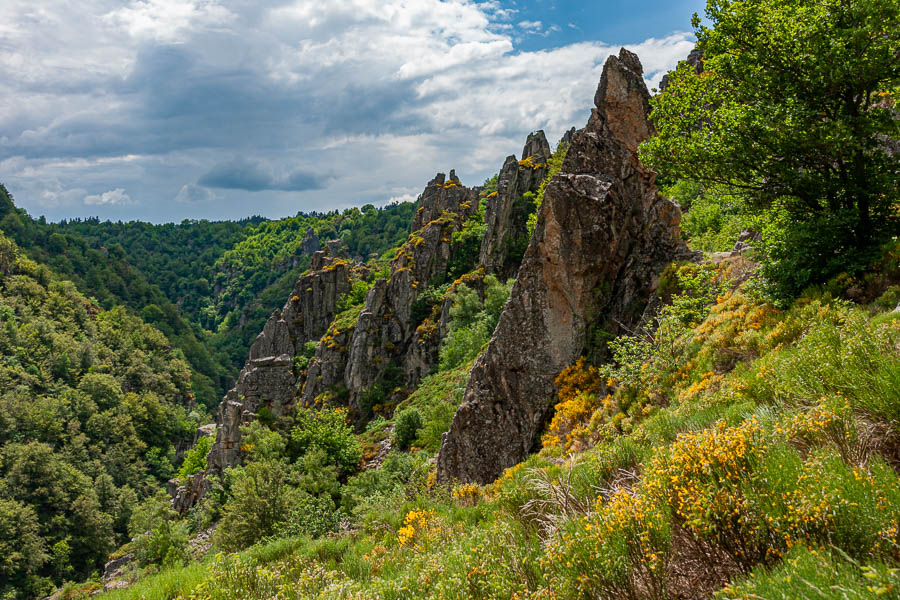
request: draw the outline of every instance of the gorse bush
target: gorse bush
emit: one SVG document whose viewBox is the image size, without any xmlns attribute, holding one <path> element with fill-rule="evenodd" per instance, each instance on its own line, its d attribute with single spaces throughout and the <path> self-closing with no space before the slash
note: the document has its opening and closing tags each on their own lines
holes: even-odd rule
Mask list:
<svg viewBox="0 0 900 600">
<path fill-rule="evenodd" d="M 892 374 L 900 362 L 900 321 L 873 319 L 867 310 L 825 298 L 806 299 L 784 312 L 738 290 L 704 301 L 705 318 L 676 319 L 684 356 L 673 363 L 659 361 L 630 375 L 630 384 L 610 383 L 603 372 L 582 359 L 557 379 L 561 397 L 573 402 L 550 429 L 559 442 L 510 469 L 491 486 L 437 485 L 428 474 L 430 454 L 391 453 L 379 467 L 351 476 L 343 486 L 321 485 L 305 500 L 294 500 L 298 512 L 275 527 L 298 537 L 245 554 L 219 558 L 192 598 L 265 597 L 277 593 L 290 598 L 388 597 L 464 598 L 669 598 L 673 597 L 768 598 L 802 597 L 809 584 L 826 587 L 806 597 L 864 598 L 891 597 L 900 555 L 900 489 L 889 407 L 896 403 Z M 404 406 L 416 407 L 427 422 L 430 408 L 450 405 L 466 379 L 465 368 L 433 376 Z M 339 515 L 353 523 L 353 534 L 322 535 Z M 322 458 L 292 472 L 323 472 Z M 332 510 L 336 488 L 342 510 Z"/>
</svg>

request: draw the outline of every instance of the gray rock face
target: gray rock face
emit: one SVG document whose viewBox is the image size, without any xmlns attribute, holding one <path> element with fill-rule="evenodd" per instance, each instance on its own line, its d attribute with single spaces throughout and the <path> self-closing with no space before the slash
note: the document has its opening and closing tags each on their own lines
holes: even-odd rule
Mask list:
<svg viewBox="0 0 900 600">
<path fill-rule="evenodd" d="M 477 209 L 477 191 L 462 186 L 452 170 L 448 179 L 441 172 L 429 183 L 423 192 L 419 206 L 413 220 L 413 234 L 393 259 L 390 279 L 377 281 L 369 293 L 353 334 L 344 380 L 350 393 L 351 407 L 355 404 L 360 392 L 379 382 L 390 366 L 404 365 L 403 374 L 407 385 L 415 384 L 426 369 L 419 358 L 413 358 L 414 365 L 405 369 L 405 360 L 417 326 L 412 319 L 412 307 L 418 296 L 432 282 L 441 280 L 446 276 L 452 248 L 451 237 Z"/>
<path fill-rule="evenodd" d="M 658 283 L 659 274 L 682 247 L 679 232 L 680 212 L 677 206 L 658 194 L 652 173 L 638 164 L 637 145 L 652 133 L 648 120 L 649 98 L 638 57 L 622 48 L 618 56 L 607 59 L 595 99 L 596 106 L 585 129 L 574 134 L 561 174 L 555 175 L 546 189 L 537 224 L 514 286 L 486 352 L 476 361 L 461 405 L 444 440 L 438 458 L 438 480 L 488 482 L 524 458 L 535 446 L 552 409 L 555 396 L 554 377 L 584 351 L 586 333 L 599 327 L 612 334 L 638 321 Z"/>
<path fill-rule="evenodd" d="M 292 408 L 296 394 L 296 379 L 292 364 L 296 350 L 308 341 L 317 340 L 325 333 L 338 311 L 337 302 L 350 288 L 350 266 L 344 258 L 336 258 L 331 252 L 344 256 L 342 241 L 328 242 L 328 250 L 316 252 L 315 257 L 319 270 L 309 272 L 299 278 L 293 289 L 292 294 L 282 309 L 273 313 L 251 346 L 248 360 L 241 372 L 234 387 L 228 391 L 219 407 L 216 422 L 216 439 L 208 458 L 209 468 L 217 473 L 240 462 L 240 427 L 252 421 L 259 409 L 265 407 L 276 416 L 284 414 Z"/>
<path fill-rule="evenodd" d="M 693 66 L 696 74 L 703 72 L 703 51 L 696 47 L 690 51 L 688 56 L 683 62 Z M 668 72 L 661 78 L 659 90 L 661 92 L 665 91 L 668 86 L 669 79 Z"/>
<path fill-rule="evenodd" d="M 321 249 L 321 244 L 320 240 L 312 227 L 309 227 L 303 240 L 301 243 L 301 251 L 303 254 L 312 256 L 313 254 Z"/>
<path fill-rule="evenodd" d="M 560 140 L 559 139 L 559 144 L 571 145 L 574 135 L 577 131 L 575 127 L 572 127 L 564 133 Z"/>
<path fill-rule="evenodd" d="M 486 230 L 482 240 L 480 255 L 480 263 L 487 273 L 497 274 L 502 280 L 515 275 L 529 241 L 527 224 L 529 215 L 534 211 L 533 202 L 522 197 L 524 193 L 537 191 L 547 172 L 547 163 L 551 155 L 550 147 L 542 130 L 529 135 L 522 153 L 523 159 L 519 162 L 514 155 L 507 158 L 499 174 L 497 194 L 489 197 L 485 213 Z"/>
<path fill-rule="evenodd" d="M 190 476 L 185 484 L 177 488 L 172 503 L 172 508 L 181 515 L 185 515 L 194 505 L 198 503 L 209 490 L 210 486 L 206 471 L 201 471 L 191 476 Z"/>
<path fill-rule="evenodd" d="M 111 560 L 105 564 L 104 569 L 103 579 L 107 581 L 120 577 L 124 575 L 127 567 L 135 560 L 135 553 L 129 553 L 116 559 Z"/>
<path fill-rule="evenodd" d="M 233 388 L 227 392 L 218 408 L 215 427 L 216 438 L 207 458 L 207 470 L 198 474 L 176 490 L 172 506 L 184 513 L 201 498 L 208 488 L 206 477 L 208 473 L 221 474 L 224 469 L 239 464 L 241 457 L 241 426 L 250 423 L 261 408 L 266 408 L 275 416 L 286 414 L 293 406 L 298 395 L 293 359 L 296 353 L 306 342 L 319 339 L 326 331 L 337 313 L 338 300 L 350 289 L 350 264 L 346 261 L 343 241 L 329 242 L 327 251 L 315 251 L 314 262 L 318 268 L 301 276 L 296 283 L 288 300 L 282 309 L 274 312 L 251 346 L 248 359 Z"/>
</svg>

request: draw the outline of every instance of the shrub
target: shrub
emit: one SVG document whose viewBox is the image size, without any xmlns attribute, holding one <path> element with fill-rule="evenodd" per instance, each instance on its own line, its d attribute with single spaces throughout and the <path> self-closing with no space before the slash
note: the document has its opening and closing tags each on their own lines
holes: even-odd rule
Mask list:
<svg viewBox="0 0 900 600">
<path fill-rule="evenodd" d="M 347 409 L 326 409 L 318 410 L 299 408 L 295 418 L 296 424 L 291 432 L 291 444 L 290 448 L 292 456 L 301 456 L 313 448 L 323 450 L 342 475 L 346 475 L 358 470 L 362 457 L 362 449 L 352 430 L 346 423 Z"/>
<path fill-rule="evenodd" d="M 129 521 L 128 528 L 137 561 L 142 565 L 156 564 L 170 566 L 179 565 L 188 559 L 188 535 L 186 523 L 180 522 L 177 513 L 172 509 L 169 498 L 162 492 L 148 498 L 135 508 Z"/>
<path fill-rule="evenodd" d="M 302 535 L 317 538 L 336 531 L 342 518 L 343 514 L 336 506 L 330 495 L 324 495 L 300 494 L 295 503 L 290 509 L 284 521 L 278 524 L 275 531 L 277 537 L 292 537 Z"/>
<path fill-rule="evenodd" d="M 782 562 L 771 568 L 758 567 L 748 576 L 727 585 L 714 596 L 717 600 L 752 600 L 763 598 L 770 600 L 793 600 L 797 598 L 816 598 L 824 600 L 860 600 L 880 597 L 896 598 L 896 590 L 900 588 L 900 571 L 881 563 L 862 565 L 845 557 L 818 549 L 801 546 L 791 551 Z"/>
<path fill-rule="evenodd" d="M 207 456 L 215 440 L 215 436 L 202 436 L 197 442 L 195 446 L 188 450 L 185 454 L 184 460 L 177 475 L 181 482 L 186 482 L 188 477 L 206 468 L 207 460 Z"/>
<path fill-rule="evenodd" d="M 246 547 L 275 532 L 277 526 L 286 519 L 291 507 L 297 504 L 299 492 L 287 485 L 287 468 L 283 463 L 272 460 L 265 460 L 250 463 L 243 467 L 226 470 L 226 477 L 230 479 L 232 496 L 228 499 L 223 509 L 223 516 L 215 536 L 216 543 L 227 550 L 237 550 Z"/>
<path fill-rule="evenodd" d="M 399 449 L 404 450 L 408 449 L 410 445 L 416 438 L 423 425 L 423 421 L 420 411 L 413 407 L 402 410 L 397 417 L 394 435 L 394 442 Z"/>
</svg>

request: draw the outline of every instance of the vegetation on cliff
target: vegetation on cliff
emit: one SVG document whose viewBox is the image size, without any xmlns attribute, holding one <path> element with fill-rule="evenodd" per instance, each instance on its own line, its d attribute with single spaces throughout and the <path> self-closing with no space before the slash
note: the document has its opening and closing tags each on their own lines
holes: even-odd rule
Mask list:
<svg viewBox="0 0 900 600">
<path fill-rule="evenodd" d="M 800 2 L 708 0 L 705 24 L 696 23 L 701 58 L 681 65 L 652 102 L 656 135 L 639 149 L 684 211 L 681 233 L 693 251 L 651 273 L 659 282 L 654 299 L 634 293 L 627 304 L 637 326 L 602 328 L 593 315 L 560 312 L 571 319 L 506 324 L 514 332 L 568 328 L 575 358 L 547 371 L 555 394 L 548 405 L 527 405 L 518 424 L 539 430 L 528 457 L 485 485 L 440 477 L 434 459 L 456 420 L 505 419 L 497 395 L 476 396 L 478 412 L 456 413 L 487 357 L 513 364 L 526 339 L 492 343 L 513 302 L 570 305 L 609 296 L 610 286 L 580 290 L 590 259 L 618 265 L 601 250 L 633 251 L 638 242 L 580 232 L 557 239 L 560 258 L 585 239 L 597 242 L 549 276 L 504 281 L 482 261 L 491 232 L 516 243 L 500 248 L 504 273 L 529 257 L 542 263 L 548 219 L 558 231 L 575 222 L 596 233 L 604 224 L 565 218 L 599 198 L 614 209 L 647 200 L 648 215 L 675 231 L 677 209 L 657 196 L 653 176 L 633 159 L 646 119 L 630 130 L 603 121 L 646 102 L 640 62 L 625 50 L 612 62 L 624 102 L 610 110 L 601 95 L 587 130 L 570 134 L 544 164 L 510 158 L 499 175 L 474 190 L 440 174 L 426 189 L 432 202 L 236 223 L 185 223 L 180 226 L 86 222 L 47 224 L 15 209 L 5 194 L 0 219 L 0 541 L 0 597 L 29 600 L 63 585 L 58 597 L 128 599 L 324 598 L 661 599 L 900 598 L 900 230 L 897 173 L 898 6 L 895 0 Z M 308 405 L 247 406 L 234 390 L 232 427 L 241 433 L 220 479 L 206 469 L 213 439 L 194 432 L 210 418 L 204 406 L 271 314 L 292 292 L 319 240 L 340 239 L 351 256 L 330 256 L 310 277 L 337 267 L 352 271 L 321 328 L 282 362 L 281 349 L 297 341 L 267 322 L 267 351 L 251 358 L 289 371 L 287 399 L 302 397 L 310 370 L 326 381 Z M 204 500 L 180 515 L 160 489 L 177 472 L 180 485 L 207 476 Z M 345 384 L 356 330 L 370 342 L 356 349 L 368 367 L 360 390 Z M 123 559 L 111 582 L 99 576 L 107 558 Z M 546 167 L 526 193 L 509 183 Z M 498 456 L 506 439 L 488 439 L 480 455 Z M 654 230 L 625 213 L 638 237 Z M 628 282 L 633 260 L 610 275 Z M 646 255 L 676 254 L 648 242 Z M 495 218 L 512 206 L 522 219 Z M 557 286 L 544 297 L 527 286 Z M 203 258 L 191 264 L 186 247 Z"/>
</svg>

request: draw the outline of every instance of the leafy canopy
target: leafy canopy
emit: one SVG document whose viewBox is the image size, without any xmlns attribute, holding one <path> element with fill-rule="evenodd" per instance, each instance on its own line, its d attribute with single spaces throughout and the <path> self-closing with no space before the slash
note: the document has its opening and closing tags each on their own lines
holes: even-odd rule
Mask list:
<svg viewBox="0 0 900 600">
<path fill-rule="evenodd" d="M 896 0 L 825 0 L 817 2 L 806 0 L 708 0 L 705 12 L 711 26 L 701 25 L 696 14 L 693 22 L 704 57 L 701 69 L 684 62 L 671 76 L 668 87 L 652 101 L 657 136 L 641 145 L 641 159 L 667 177 L 683 178 L 747 190 L 763 205 L 779 198 L 797 221 L 834 214 L 851 215 L 848 231 L 857 247 L 867 246 L 875 235 L 888 232 L 896 220 L 890 209 L 897 196 L 896 174 L 900 158 L 886 150 L 886 138 L 897 138 L 898 124 L 890 112 L 900 83 L 900 5 Z"/>
</svg>

